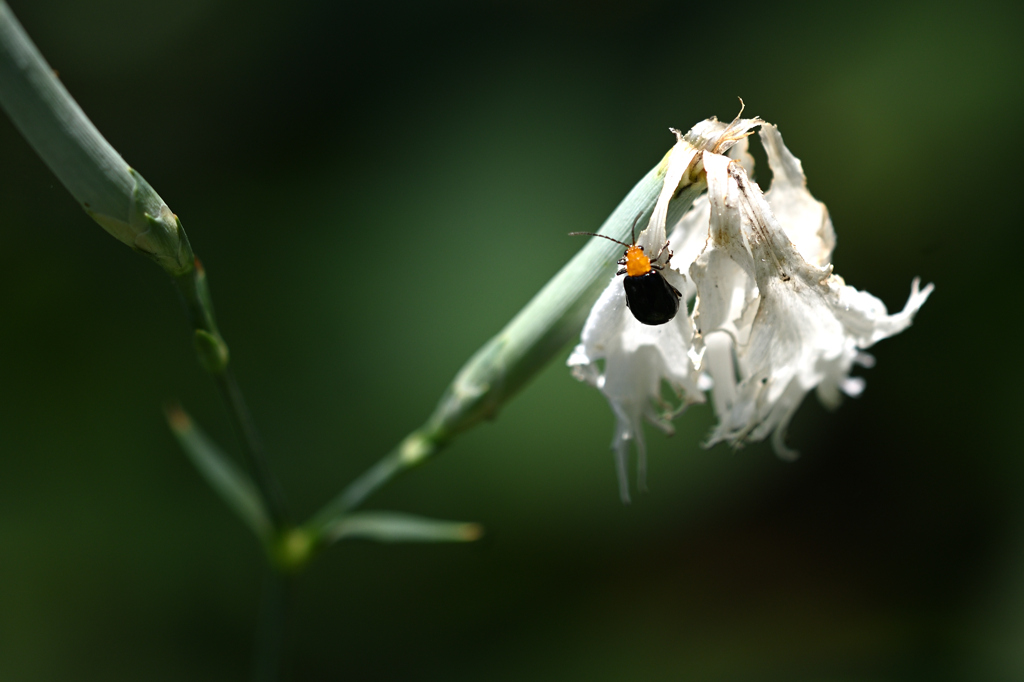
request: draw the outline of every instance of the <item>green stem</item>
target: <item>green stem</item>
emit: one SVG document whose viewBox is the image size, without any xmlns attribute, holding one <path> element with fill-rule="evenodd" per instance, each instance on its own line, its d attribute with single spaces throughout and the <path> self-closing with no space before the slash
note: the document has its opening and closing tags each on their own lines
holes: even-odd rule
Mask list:
<svg viewBox="0 0 1024 682">
<path fill-rule="evenodd" d="M 483 420 L 494 418 L 501 407 L 574 338 L 578 337 L 589 310 L 616 270 L 621 247 L 605 240 L 595 239 L 589 241 L 502 330 L 481 347 L 458 372 L 425 425 L 405 438 L 400 444 L 349 485 L 314 516 L 306 527 L 317 534 L 333 521 L 360 505 L 371 495 L 398 475 L 440 451 L 452 438 Z M 650 216 L 662 187 L 671 152 L 642 178 L 604 223 L 598 232 L 620 240 L 629 238 L 633 224 Z M 705 187 L 703 178 L 686 180 L 669 205 L 667 219 L 670 224 L 679 219 Z"/>
<path fill-rule="evenodd" d="M 252 682 L 276 682 L 283 678 L 288 615 L 291 599 L 291 577 L 272 570 L 266 575 L 254 650 Z"/>
<path fill-rule="evenodd" d="M 188 239 L 177 217 L 149 184 L 129 166 L 89 120 L 39 52 L 4 1 L 0 0 L 0 104 L 24 137 L 90 217 L 114 237 L 153 260 L 173 277 L 182 295 L 194 333 L 195 348 L 202 365 L 213 375 L 239 433 L 245 455 L 278 536 L 289 539 L 284 498 L 270 471 L 250 414 L 232 373 L 228 369 L 228 349 L 216 327 L 204 272 L 194 258 Z M 289 578 L 274 566 L 266 588 L 256 649 L 255 680 L 268 682 L 279 679 L 282 665 Z"/>
<path fill-rule="evenodd" d="M 194 333 L 195 347 L 201 363 L 215 377 L 240 434 L 240 439 L 275 528 L 280 531 L 286 520 L 283 497 L 271 475 L 251 418 L 233 376 L 227 371 L 228 349 L 216 327 L 204 271 L 192 254 L 191 246 L 177 218 L 148 183 L 132 169 L 99 132 L 57 78 L 4 1 L 0 0 L 0 103 L 27 140 L 88 214 L 115 237 L 152 259 L 172 275 L 181 292 Z"/>
<path fill-rule="evenodd" d="M 195 348 L 201 364 L 213 376 L 239 436 L 245 458 L 267 508 L 267 513 L 276 531 L 280 532 L 287 526 L 289 520 L 283 493 L 272 473 L 254 422 L 229 364 L 229 351 L 217 327 L 204 268 L 197 260 L 192 271 L 174 278 L 185 306 L 187 316 L 194 331 Z"/>
<path fill-rule="evenodd" d="M 271 472 L 267 458 L 253 420 L 231 369 L 226 367 L 221 373 L 214 375 L 215 382 L 226 403 L 233 422 L 239 434 L 244 455 L 267 507 L 267 512 L 275 529 L 279 531 L 287 526 L 289 518 L 282 489 Z"/>
<path fill-rule="evenodd" d="M 357 507 L 376 491 L 402 473 L 437 453 L 447 442 L 438 431 L 418 430 L 406 437 L 402 442 L 370 468 L 346 487 L 311 519 L 307 526 L 320 530 L 339 516 Z"/>
</svg>

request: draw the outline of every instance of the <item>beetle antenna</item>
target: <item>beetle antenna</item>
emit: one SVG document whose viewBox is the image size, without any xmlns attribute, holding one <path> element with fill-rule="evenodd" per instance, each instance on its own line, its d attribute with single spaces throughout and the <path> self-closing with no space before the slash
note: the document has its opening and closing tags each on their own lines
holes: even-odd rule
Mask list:
<svg viewBox="0 0 1024 682">
<path fill-rule="evenodd" d="M 628 248 L 636 245 L 635 227 L 643 213 L 642 210 L 635 218 L 631 227 L 631 232 L 632 244 L 627 244 L 605 235 L 589 232 L 570 232 L 568 236 L 590 236 L 601 237 L 609 240 Z"/>
<path fill-rule="evenodd" d="M 628 248 L 632 245 L 626 244 L 620 241 L 605 235 L 589 232 L 570 232 L 568 236 L 591 236 L 604 238 L 614 242 Z"/>
<path fill-rule="evenodd" d="M 635 218 L 631 227 L 631 232 L 632 242 L 634 245 L 636 244 L 635 227 L 639 219 L 643 213 L 642 210 Z"/>
</svg>

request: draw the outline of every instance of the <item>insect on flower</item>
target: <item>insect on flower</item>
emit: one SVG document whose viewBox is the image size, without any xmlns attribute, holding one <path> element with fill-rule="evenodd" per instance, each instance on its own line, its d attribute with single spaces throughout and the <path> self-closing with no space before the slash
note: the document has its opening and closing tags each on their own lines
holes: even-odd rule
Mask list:
<svg viewBox="0 0 1024 682">
<path fill-rule="evenodd" d="M 626 247 L 623 257 L 617 263 L 623 267 L 615 275 L 627 275 L 623 280 L 627 306 L 638 321 L 651 326 L 664 324 L 674 318 L 678 311 L 681 293 L 665 280 L 660 271 L 668 264 L 673 254 L 668 248 L 669 242 L 665 242 L 653 260 L 645 254 L 643 247 L 636 244 L 635 227 L 639 214 L 631 229 L 632 237 L 632 244 L 626 244 L 605 235 L 587 232 L 571 232 L 569 236 L 591 236 L 604 238 Z M 658 262 L 667 251 L 667 256 L 663 264 Z"/>
</svg>

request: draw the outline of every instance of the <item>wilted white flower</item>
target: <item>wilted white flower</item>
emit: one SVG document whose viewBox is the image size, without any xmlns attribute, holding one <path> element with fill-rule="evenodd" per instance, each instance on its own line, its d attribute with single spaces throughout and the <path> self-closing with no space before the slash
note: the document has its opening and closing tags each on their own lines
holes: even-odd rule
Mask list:
<svg viewBox="0 0 1024 682">
<path fill-rule="evenodd" d="M 568 362 L 575 376 L 594 385 L 608 398 L 617 419 L 613 442 L 622 499 L 629 501 L 627 465 L 630 444 L 636 442 L 640 489 L 645 486 L 644 418 L 671 434 L 671 421 L 690 404 L 704 401 L 708 389 L 719 421 L 707 445 L 725 440 L 734 446 L 771 436 L 775 451 L 785 459 L 796 456 L 784 443 L 787 425 L 806 393 L 815 388 L 824 405 L 837 406 L 842 393 L 854 396 L 863 391 L 863 379 L 848 376 L 854 364 L 869 366 L 873 359 L 862 350 L 905 329 L 933 289 L 913 280 L 910 298 L 901 312 L 890 316 L 879 299 L 846 285 L 829 264 L 836 239 L 826 207 L 808 192 L 800 161 L 789 152 L 776 128 L 755 118 L 724 124 L 710 118 L 679 137 L 668 163 L 663 189 L 645 230 L 636 240 L 649 253 L 656 253 L 666 239 L 667 205 L 680 186 L 706 180 L 708 190 L 667 235 L 675 255 L 661 274 L 694 305 L 683 307 L 667 325 L 650 326 L 639 323 L 628 311 L 621 276 L 614 276 L 590 312 L 580 339 Z M 773 176 L 771 188 L 765 195 L 747 174 L 754 167 L 745 139 L 757 125 Z"/>
</svg>

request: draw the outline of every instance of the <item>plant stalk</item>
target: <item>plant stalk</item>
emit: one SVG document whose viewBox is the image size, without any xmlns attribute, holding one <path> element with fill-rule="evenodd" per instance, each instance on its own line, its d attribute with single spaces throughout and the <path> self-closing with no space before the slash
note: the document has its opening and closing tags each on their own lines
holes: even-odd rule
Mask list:
<svg viewBox="0 0 1024 682">
<path fill-rule="evenodd" d="M 213 377 L 230 415 L 237 432 L 248 467 L 264 501 L 275 532 L 280 533 L 287 527 L 289 520 L 284 495 L 276 479 L 272 474 L 261 440 L 229 363 L 230 357 L 229 351 L 217 327 L 204 267 L 196 260 L 195 267 L 189 272 L 174 279 L 183 300 L 189 322 L 194 332 L 195 347 L 200 363 Z"/>
<path fill-rule="evenodd" d="M 272 569 L 266 573 L 254 648 L 252 678 L 253 682 L 277 682 L 283 678 L 287 636 L 287 626 L 291 604 L 292 578 Z"/>
</svg>

